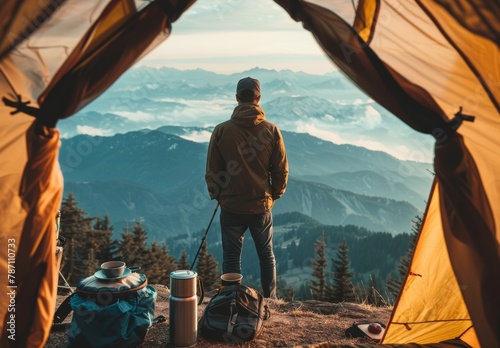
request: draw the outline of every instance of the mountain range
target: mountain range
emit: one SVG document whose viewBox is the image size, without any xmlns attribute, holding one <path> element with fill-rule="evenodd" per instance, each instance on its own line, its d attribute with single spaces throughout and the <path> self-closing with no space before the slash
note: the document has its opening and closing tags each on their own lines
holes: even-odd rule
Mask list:
<svg viewBox="0 0 500 348">
<path fill-rule="evenodd" d="M 361 92 L 339 72 L 317 75 L 287 70 L 277 71 L 256 68 L 236 74 L 225 75 L 198 69 L 184 71 L 165 67 L 157 68 L 140 67 L 131 69 L 102 95 L 77 114 L 57 123 L 63 137 L 59 160 L 65 179 L 65 193 L 73 192 L 84 210 L 93 216 L 107 214 L 118 230 L 141 220 L 152 238 L 162 240 L 165 235 L 191 234 L 205 227 L 216 203 L 210 201 L 205 187 L 204 174 L 208 140 L 215 125 L 227 119 L 236 105 L 234 98 L 235 83 L 240 77 L 251 76 L 260 80 L 262 93 L 261 105 L 268 120 L 279 125 L 284 137 L 290 164 L 290 181 L 286 193 L 274 207 L 275 214 L 298 212 L 305 214 L 324 224 L 352 224 L 375 231 L 386 231 L 394 234 L 410 231 L 412 218 L 423 211 L 433 178 L 430 157 L 433 142 L 415 132 Z"/>
<path fill-rule="evenodd" d="M 116 227 L 132 225 L 134 221 L 141 221 L 153 239 L 162 240 L 167 236 L 182 234 L 190 235 L 202 229 L 207 223 L 215 205 L 208 197 L 204 180 L 207 143 L 200 143 L 184 139 L 174 133 L 181 134 L 192 130 L 170 126 L 151 131 L 147 130 L 130 132 L 106 137 L 82 135 L 62 140 L 59 160 L 65 179 L 65 192 L 73 192 L 83 209 L 91 215 L 108 215 Z M 412 218 L 421 213 L 432 177 L 428 171 L 429 165 L 415 162 L 401 161 L 387 154 L 349 145 L 337 145 L 308 135 L 283 131 L 290 164 L 290 178 L 286 193 L 276 204 L 274 210 L 275 214 L 297 211 L 310 216 L 321 223 L 331 225 L 356 225 L 375 231 L 386 231 L 394 234 L 410 231 Z M 407 175 L 399 169 L 405 166 L 413 168 L 413 175 Z"/>
<path fill-rule="evenodd" d="M 414 131 L 362 92 L 340 72 L 333 72 L 323 75 L 316 75 L 286 70 L 277 71 L 257 68 L 235 74 L 219 74 L 199 69 L 184 71 L 165 67 L 161 68 L 141 67 L 131 69 L 103 94 L 77 114 L 58 123 L 62 136 L 68 138 L 80 134 L 109 136 L 114 134 L 145 129 L 153 130 L 166 125 L 185 127 L 212 127 L 229 118 L 235 105 L 235 85 L 239 78 L 247 76 L 258 78 L 261 83 L 261 105 L 265 111 L 268 120 L 279 125 L 282 130 L 308 134 L 339 144 L 350 144 L 386 152 L 400 159 L 432 163 L 434 139 Z M 200 141 L 208 141 L 209 133 L 205 135 Z"/>
</svg>

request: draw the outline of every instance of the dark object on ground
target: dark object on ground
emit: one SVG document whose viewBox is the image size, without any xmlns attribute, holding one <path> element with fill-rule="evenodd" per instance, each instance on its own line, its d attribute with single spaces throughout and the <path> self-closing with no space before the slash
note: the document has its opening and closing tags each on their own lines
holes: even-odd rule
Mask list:
<svg viewBox="0 0 500 348">
<path fill-rule="evenodd" d="M 270 312 L 263 296 L 257 290 L 240 284 L 221 287 L 219 291 L 215 294 L 207 305 L 199 322 L 199 330 L 201 335 L 209 340 L 218 341 L 234 344 L 252 340 L 260 335 L 263 328 L 263 322 L 270 317 Z"/>
</svg>

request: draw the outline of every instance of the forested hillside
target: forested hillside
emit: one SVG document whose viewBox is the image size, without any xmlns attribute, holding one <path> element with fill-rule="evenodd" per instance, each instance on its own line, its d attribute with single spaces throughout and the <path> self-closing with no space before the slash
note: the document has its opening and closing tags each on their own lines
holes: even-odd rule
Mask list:
<svg viewBox="0 0 500 348">
<path fill-rule="evenodd" d="M 386 232 L 377 232 L 351 225 L 340 226 L 324 225 L 301 213 L 294 212 L 275 215 L 274 247 L 276 259 L 280 296 L 299 299 L 312 299 L 311 285 L 318 276 L 313 262 L 318 255 L 318 242 L 324 242 L 325 267 L 321 271 L 328 284 L 334 283 L 335 263 L 342 262 L 349 272 L 350 291 L 354 292 L 359 300 L 365 301 L 374 292 L 379 298 L 372 301 L 391 302 L 394 297 L 387 287 L 387 281 L 398 283 L 404 274 L 398 267 L 402 259 L 409 251 L 412 234 L 407 231 L 394 236 Z M 120 231 L 111 226 L 107 217 L 91 217 L 78 206 L 77 198 L 71 193 L 63 203 L 61 211 L 60 235 L 64 242 L 61 273 L 74 286 L 79 279 L 91 275 L 98 270 L 100 263 L 113 259 L 123 260 L 130 266 L 139 266 L 152 282 L 169 286 L 171 271 L 178 269 L 189 269 L 197 252 L 201 247 L 201 252 L 193 269 L 197 271 L 208 289 L 218 286 L 223 251 L 220 242 L 220 228 L 216 219 L 207 233 L 205 244 L 201 245 L 205 230 L 189 235 L 172 236 L 163 241 L 148 242 L 148 233 L 139 221 L 125 227 Z M 258 259 L 249 234 L 243 243 L 242 270 L 245 284 L 260 288 Z M 342 248 L 346 260 L 339 261 L 337 255 Z"/>
<path fill-rule="evenodd" d="M 168 132 L 180 133 L 182 128 L 169 127 L 151 131 L 138 131 L 106 137 L 81 135 L 62 141 L 59 158 L 65 181 L 65 197 L 71 191 L 77 196 L 82 208 L 92 215 L 108 215 L 111 222 L 120 228 L 139 219 L 149 233 L 150 242 L 154 239 L 160 241 L 169 236 L 186 234 L 192 235 L 205 226 L 216 203 L 209 199 L 204 178 L 207 144 L 190 141 Z M 290 175 L 286 192 L 273 209 L 274 214 L 297 212 L 305 214 L 326 225 L 356 225 L 375 231 L 386 231 L 395 235 L 410 229 L 412 217 L 420 213 L 432 179 L 427 164 L 398 160 L 385 153 L 351 145 L 337 145 L 309 135 L 283 131 L 290 165 Z"/>
</svg>

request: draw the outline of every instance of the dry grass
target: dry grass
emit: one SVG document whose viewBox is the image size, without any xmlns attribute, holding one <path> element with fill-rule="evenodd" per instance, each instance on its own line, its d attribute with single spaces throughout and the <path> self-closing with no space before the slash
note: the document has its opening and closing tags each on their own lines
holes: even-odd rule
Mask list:
<svg viewBox="0 0 500 348">
<path fill-rule="evenodd" d="M 349 339 L 344 336 L 344 331 L 355 322 L 388 322 L 392 307 L 374 307 L 367 304 L 341 303 L 336 304 L 317 301 L 297 301 L 287 302 L 279 299 L 277 300 L 268 300 L 267 304 L 271 311 L 271 316 L 264 324 L 264 330 L 258 338 L 240 345 L 242 347 L 286 347 L 316 345 L 326 342 L 337 344 L 376 343 L 367 339 Z M 155 316 L 162 315 L 167 318 L 166 322 L 157 324 L 150 328 L 141 348 L 154 348 L 169 347 L 169 293 L 168 288 L 163 286 L 155 286 L 158 295 Z M 45 348 L 59 348 L 66 347 L 67 341 L 65 332 L 52 332 Z M 225 347 L 229 344 L 222 342 L 211 342 L 200 336 L 195 347 L 202 348 Z M 198 309 L 199 317 L 213 294 L 209 292 Z"/>
</svg>

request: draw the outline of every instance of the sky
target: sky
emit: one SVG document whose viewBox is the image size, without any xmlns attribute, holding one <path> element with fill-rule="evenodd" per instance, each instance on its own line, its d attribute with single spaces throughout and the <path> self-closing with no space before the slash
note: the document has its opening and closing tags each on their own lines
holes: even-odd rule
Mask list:
<svg viewBox="0 0 500 348">
<path fill-rule="evenodd" d="M 316 42 L 312 34 L 303 28 L 301 23 L 294 22 L 284 9 L 271 0 L 197 0 L 172 26 L 172 31 L 169 38 L 151 52 L 141 61 L 140 65 L 159 66 L 168 66 L 182 70 L 199 68 L 219 73 L 228 74 L 244 71 L 257 67 L 268 69 L 302 71 L 314 74 L 324 74 L 338 69 L 327 57 Z"/>
<path fill-rule="evenodd" d="M 197 0 L 172 26 L 172 32 L 168 38 L 145 57 L 138 65 L 173 67 L 180 70 L 202 69 L 222 74 L 232 74 L 257 68 L 299 71 L 320 75 L 339 70 L 321 49 L 311 33 L 302 27 L 302 23 L 294 21 L 283 8 L 271 0 Z M 338 143 L 347 143 L 387 152 L 400 159 L 413 159 L 415 151 L 406 146 L 387 146 L 380 138 L 370 138 L 343 140 L 342 135 L 329 130 L 316 128 L 309 124 L 298 130 L 307 132 L 322 139 Z M 334 0 L 335 11 L 348 21 L 353 17 L 352 0 Z M 431 161 L 432 152 L 418 150 L 418 160 Z M 332 4 L 331 0 L 308 0 L 315 3 Z"/>
</svg>

